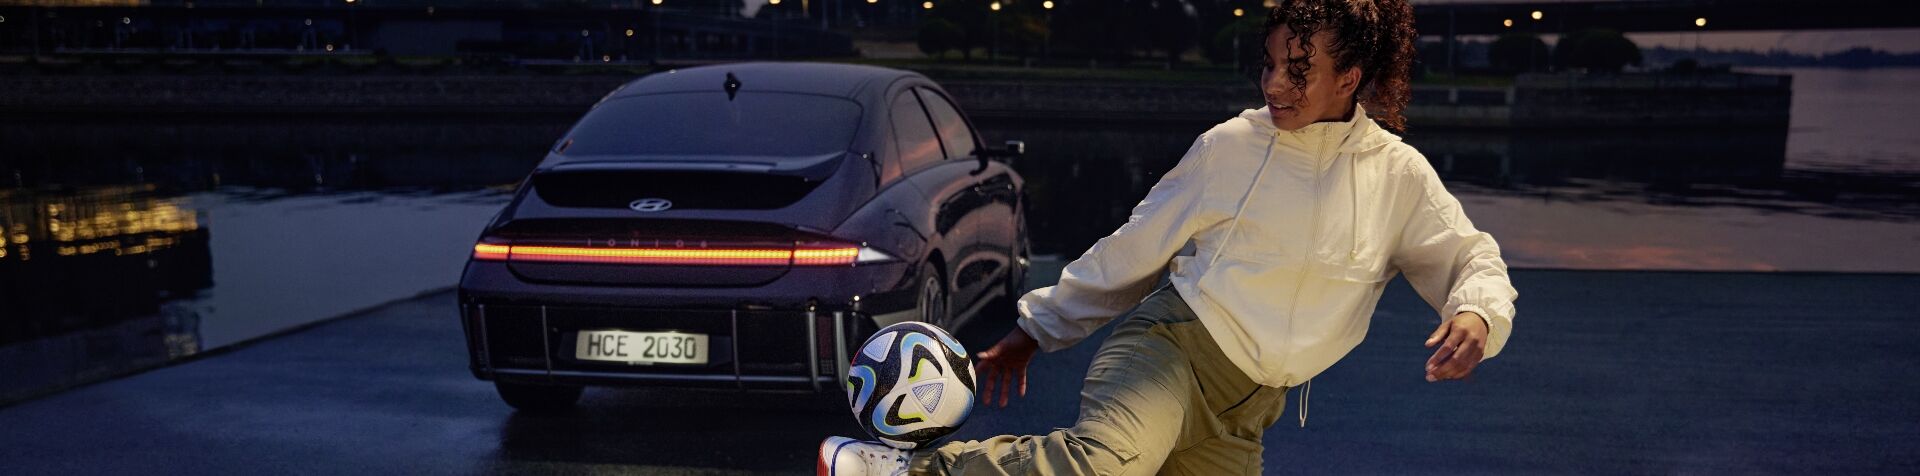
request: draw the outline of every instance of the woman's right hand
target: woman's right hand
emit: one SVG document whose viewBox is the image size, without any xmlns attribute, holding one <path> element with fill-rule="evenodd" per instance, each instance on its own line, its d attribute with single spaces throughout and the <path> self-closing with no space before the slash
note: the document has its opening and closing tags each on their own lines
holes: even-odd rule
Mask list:
<svg viewBox="0 0 1920 476">
<path fill-rule="evenodd" d="M 1003 408 L 1007 405 L 1008 396 L 1016 382 L 1020 396 L 1024 397 L 1026 390 L 1027 367 L 1039 347 L 1038 342 L 1016 325 L 1011 332 L 992 347 L 975 355 L 975 366 L 980 375 L 982 383 L 981 388 L 987 404 L 991 406 L 994 400 L 995 390 L 999 390 L 999 406 Z"/>
</svg>

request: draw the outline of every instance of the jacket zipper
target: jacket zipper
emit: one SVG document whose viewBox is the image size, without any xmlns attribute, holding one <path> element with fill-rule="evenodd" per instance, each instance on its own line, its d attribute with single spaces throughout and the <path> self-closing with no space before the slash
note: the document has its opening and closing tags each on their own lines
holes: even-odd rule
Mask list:
<svg viewBox="0 0 1920 476">
<path fill-rule="evenodd" d="M 1300 290 L 1304 287 L 1304 281 L 1313 264 L 1319 223 L 1318 212 L 1321 206 L 1320 177 L 1319 163 L 1323 151 L 1315 150 L 1314 160 L 1310 165 L 1313 176 L 1312 218 L 1310 228 L 1306 231 L 1309 235 L 1308 246 L 1304 249 L 1306 256 L 1297 274 L 1295 290 L 1289 303 L 1289 311 L 1287 321 L 1287 330 L 1282 349 L 1283 363 L 1279 370 L 1285 373 L 1285 363 L 1290 360 L 1291 340 L 1294 333 L 1293 323 L 1296 321 Z M 1323 150 L 1325 145 L 1324 138 L 1322 142 Z"/>
</svg>

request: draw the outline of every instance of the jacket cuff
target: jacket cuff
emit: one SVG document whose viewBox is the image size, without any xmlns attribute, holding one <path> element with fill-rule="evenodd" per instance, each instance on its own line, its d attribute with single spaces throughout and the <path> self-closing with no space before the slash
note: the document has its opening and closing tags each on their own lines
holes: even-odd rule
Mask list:
<svg viewBox="0 0 1920 476">
<path fill-rule="evenodd" d="M 1481 317 L 1487 326 L 1488 332 L 1482 359 L 1484 361 L 1493 357 L 1501 351 L 1510 332 L 1510 326 L 1506 316 L 1497 316 L 1481 306 L 1473 304 L 1459 303 L 1448 307 L 1449 311 L 1443 317 L 1443 322 L 1462 312 L 1472 312 Z"/>
<path fill-rule="evenodd" d="M 1023 300 L 1015 305 L 1020 314 L 1016 320 L 1016 326 L 1037 342 L 1043 352 L 1053 352 L 1060 349 L 1071 346 L 1072 343 L 1063 343 L 1061 339 L 1049 332 L 1039 320 L 1042 317 Z M 1058 316 L 1044 316 L 1056 318 Z"/>
</svg>

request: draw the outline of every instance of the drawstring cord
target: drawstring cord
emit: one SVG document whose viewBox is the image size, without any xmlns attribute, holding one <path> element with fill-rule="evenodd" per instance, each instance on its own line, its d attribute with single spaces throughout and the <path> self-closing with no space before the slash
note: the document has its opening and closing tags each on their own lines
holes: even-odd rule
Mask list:
<svg viewBox="0 0 1920 476">
<path fill-rule="evenodd" d="M 1270 136 L 1265 156 L 1248 189 L 1237 208 L 1227 233 L 1208 264 L 1208 269 L 1212 268 L 1237 231 L 1237 227 L 1249 201 L 1271 160 L 1279 130 Z M 1358 214 L 1357 210 L 1359 206 L 1357 196 L 1358 182 L 1356 158 L 1352 153 L 1348 153 L 1350 188 L 1350 229 L 1351 243 L 1349 260 L 1357 260 L 1359 236 L 1357 232 Z M 1305 382 L 1303 392 L 1299 402 L 1299 426 L 1304 428 L 1307 418 L 1312 378 Z"/>
<path fill-rule="evenodd" d="M 1311 385 L 1311 379 L 1308 379 L 1305 384 L 1305 389 L 1299 401 L 1300 406 L 1299 419 L 1300 427 L 1304 428 L 1307 419 L 1308 403 L 1308 399 L 1310 395 Z"/>
</svg>

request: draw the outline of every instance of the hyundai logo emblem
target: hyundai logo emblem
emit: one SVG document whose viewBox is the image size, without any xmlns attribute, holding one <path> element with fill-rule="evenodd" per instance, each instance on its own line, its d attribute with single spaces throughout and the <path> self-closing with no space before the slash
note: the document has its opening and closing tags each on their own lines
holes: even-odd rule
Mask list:
<svg viewBox="0 0 1920 476">
<path fill-rule="evenodd" d="M 672 202 L 666 199 L 660 198 L 644 198 L 633 201 L 629 203 L 629 208 L 635 211 L 642 212 L 657 212 L 666 210 L 672 207 Z"/>
</svg>

